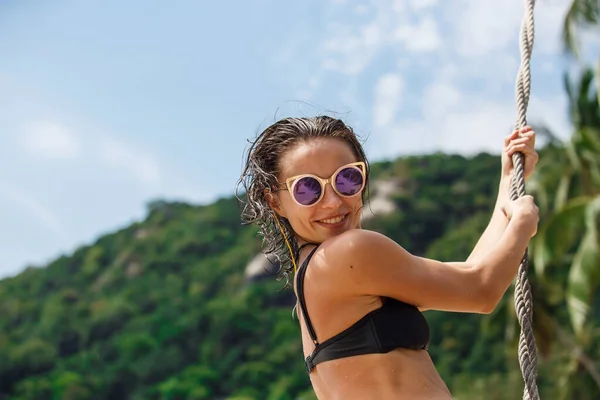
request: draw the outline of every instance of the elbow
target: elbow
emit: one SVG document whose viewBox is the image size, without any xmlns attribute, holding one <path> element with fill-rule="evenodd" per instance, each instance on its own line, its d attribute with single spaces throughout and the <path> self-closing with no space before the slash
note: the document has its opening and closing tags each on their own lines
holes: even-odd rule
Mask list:
<svg viewBox="0 0 600 400">
<path fill-rule="evenodd" d="M 482 314 L 489 314 L 493 313 L 500 302 L 502 298 L 503 293 L 499 293 L 497 286 L 490 280 L 479 274 L 477 296 L 476 296 L 478 300 L 475 312 Z"/>
<path fill-rule="evenodd" d="M 477 295 L 473 297 L 475 297 L 475 302 L 471 306 L 471 312 L 479 314 L 491 314 L 495 309 L 499 302 L 494 297 L 489 294 L 491 293 L 482 287 L 477 289 Z"/>
<path fill-rule="evenodd" d="M 480 305 L 478 311 L 478 313 L 483 314 L 490 314 L 494 312 L 496 308 L 499 303 L 499 299 L 488 298 L 491 296 L 486 296 L 484 297 L 483 297 Z"/>
</svg>

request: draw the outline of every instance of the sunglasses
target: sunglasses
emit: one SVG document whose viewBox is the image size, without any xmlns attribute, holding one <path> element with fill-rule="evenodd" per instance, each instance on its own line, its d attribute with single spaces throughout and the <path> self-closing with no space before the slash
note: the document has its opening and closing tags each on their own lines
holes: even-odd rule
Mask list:
<svg viewBox="0 0 600 400">
<path fill-rule="evenodd" d="M 309 174 L 305 174 L 289 177 L 284 184 L 277 189 L 288 190 L 291 194 L 293 199 L 298 205 L 306 207 L 315 205 L 323 198 L 325 191 L 325 184 L 330 183 L 335 191 L 339 196 L 349 198 L 360 194 L 365 185 L 366 177 L 366 168 L 364 162 L 356 162 L 339 167 L 329 179 L 323 179 L 315 175 Z"/>
</svg>

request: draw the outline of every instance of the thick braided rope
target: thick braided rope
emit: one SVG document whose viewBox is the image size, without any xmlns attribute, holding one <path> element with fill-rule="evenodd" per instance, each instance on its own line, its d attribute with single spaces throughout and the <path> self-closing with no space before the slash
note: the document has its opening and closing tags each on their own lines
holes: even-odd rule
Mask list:
<svg viewBox="0 0 600 400">
<path fill-rule="evenodd" d="M 518 359 L 525 384 L 523 396 L 524 400 L 539 400 L 539 394 L 537 386 L 537 352 L 532 321 L 533 307 L 531 289 L 528 279 L 528 254 L 526 250 L 519 267 L 516 279 L 514 300 L 517 315 L 521 328 L 518 351 Z M 521 63 L 518 73 L 516 87 L 517 119 L 516 128 L 520 129 L 527 124 L 526 115 L 530 94 L 530 60 L 532 52 L 534 39 L 534 12 L 535 0 L 524 0 L 525 6 L 525 15 L 522 21 L 520 39 Z M 514 200 L 525 195 L 524 170 L 524 162 L 522 153 L 518 153 L 513 156 L 513 161 L 515 174 L 512 181 L 510 197 Z"/>
</svg>

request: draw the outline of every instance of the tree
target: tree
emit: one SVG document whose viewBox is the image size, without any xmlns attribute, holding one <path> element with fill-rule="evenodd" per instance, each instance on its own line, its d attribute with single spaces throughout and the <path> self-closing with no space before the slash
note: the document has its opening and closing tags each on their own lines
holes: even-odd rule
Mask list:
<svg viewBox="0 0 600 400">
<path fill-rule="evenodd" d="M 600 22 L 600 2 L 597 0 L 573 0 L 566 15 L 563 24 L 563 43 L 567 52 L 578 57 L 580 52 L 578 41 L 578 32 L 583 28 L 596 25 Z"/>
<path fill-rule="evenodd" d="M 581 57 L 580 43 L 580 31 L 592 27 L 598 27 L 600 20 L 600 0 L 573 0 L 563 22 L 563 44 L 567 53 L 573 55 L 578 59 Z M 596 87 L 597 97 L 596 106 L 600 106 L 600 80 L 596 80 Z M 600 58 L 598 58 L 595 69 L 595 75 L 600 77 Z"/>
<path fill-rule="evenodd" d="M 600 395 L 600 375 L 595 364 L 585 353 L 593 348 L 597 334 L 590 315 L 598 296 L 600 285 L 600 273 L 598 269 L 600 262 L 600 109 L 597 102 L 597 93 L 593 85 L 594 73 L 588 68 L 576 83 L 565 80 L 570 107 L 570 118 L 575 130 L 571 137 L 563 146 L 550 145 L 529 185 L 542 210 L 540 229 L 531 244 L 534 266 L 538 275 L 556 298 L 555 305 L 563 304 L 570 323 L 570 330 L 564 328 L 556 318 L 552 322 L 561 345 L 571 348 L 571 358 L 565 365 L 563 375 L 571 378 L 563 380 L 562 393 L 568 398 L 589 398 L 591 390 Z M 591 389 L 583 381 L 591 377 L 597 387 Z M 575 379 L 584 370 L 586 376 Z"/>
</svg>

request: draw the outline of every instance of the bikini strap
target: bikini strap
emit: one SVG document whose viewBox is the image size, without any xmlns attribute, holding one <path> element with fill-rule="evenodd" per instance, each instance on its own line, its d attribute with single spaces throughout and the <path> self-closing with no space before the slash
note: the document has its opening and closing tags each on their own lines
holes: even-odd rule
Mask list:
<svg viewBox="0 0 600 400">
<path fill-rule="evenodd" d="M 298 277 L 297 286 L 298 296 L 302 313 L 306 323 L 311 338 L 315 345 L 318 345 L 317 337 L 306 308 L 304 293 L 304 279 L 308 264 L 311 258 L 319 246 L 317 245 L 311 252 L 301 266 L 298 271 Z"/>
<path fill-rule="evenodd" d="M 305 246 L 312 245 L 319 246 L 319 244 L 310 242 L 307 242 L 299 247 L 293 254 L 293 255 L 296 261 L 297 259 L 298 261 L 300 253 Z M 296 323 L 300 328 L 300 322 L 298 318 L 297 308 L 298 306 L 298 302 L 293 306 L 292 313 L 292 318 Z"/>
<path fill-rule="evenodd" d="M 310 242 L 308 242 L 300 246 L 294 254 L 295 259 L 298 260 L 300 255 L 300 253 L 304 247 L 311 245 L 318 246 L 319 246 L 319 244 Z"/>
</svg>

